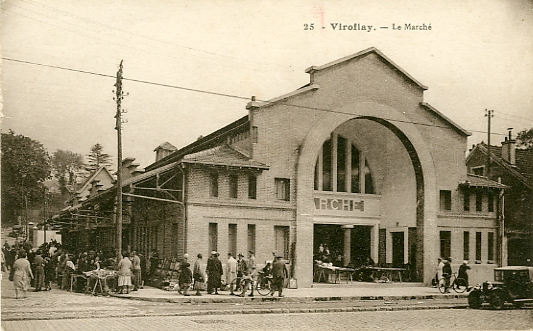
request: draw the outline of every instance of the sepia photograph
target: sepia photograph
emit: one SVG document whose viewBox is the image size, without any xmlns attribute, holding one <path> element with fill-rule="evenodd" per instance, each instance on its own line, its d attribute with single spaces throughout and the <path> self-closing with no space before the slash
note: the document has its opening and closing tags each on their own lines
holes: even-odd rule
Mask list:
<svg viewBox="0 0 533 331">
<path fill-rule="evenodd" d="M 1 330 L 269 330 L 531 330 L 533 308 L 533 0 L 400 1 L 222 0 L 85 1 L 77 0 L 1 0 L 0 5 L 1 242 Z"/>
</svg>

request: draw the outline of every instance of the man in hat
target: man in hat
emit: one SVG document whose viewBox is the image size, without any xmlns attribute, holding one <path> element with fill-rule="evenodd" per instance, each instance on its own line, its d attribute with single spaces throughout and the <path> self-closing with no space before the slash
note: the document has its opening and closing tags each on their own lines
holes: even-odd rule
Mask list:
<svg viewBox="0 0 533 331">
<path fill-rule="evenodd" d="M 237 263 L 237 276 L 235 284 L 236 284 L 234 291 L 242 290 L 241 285 L 244 274 L 244 272 L 247 268 L 247 266 L 246 262 L 243 258 L 245 256 L 241 253 L 238 254 Z"/>
<path fill-rule="evenodd" d="M 140 288 L 141 284 L 141 261 L 139 256 L 138 256 L 136 251 L 132 251 L 130 254 L 132 265 L 132 275 L 133 291 L 137 291 Z"/>
<path fill-rule="evenodd" d="M 247 268 L 243 268 L 243 277 L 244 281 L 243 290 L 240 296 L 245 296 L 247 290 L 250 285 L 251 288 L 251 293 L 248 295 L 253 298 L 254 294 L 254 287 L 256 279 L 256 265 L 255 261 L 254 252 L 249 250 L 248 255 L 248 260 L 245 265 L 246 267 Z"/>
<path fill-rule="evenodd" d="M 218 289 L 220 286 L 221 278 L 223 271 L 222 265 L 220 261 L 217 256 L 218 256 L 216 251 L 212 251 L 210 257 L 207 262 L 206 272 L 208 276 L 207 290 L 208 294 L 212 294 L 214 290 L 214 294 L 218 295 Z"/>
<path fill-rule="evenodd" d="M 277 289 L 278 293 L 278 297 L 283 297 L 282 290 L 283 292 L 283 286 L 285 281 L 288 277 L 288 272 L 287 268 L 282 256 L 278 255 L 275 261 L 272 266 L 273 286 L 270 293 L 272 296 Z"/>
</svg>

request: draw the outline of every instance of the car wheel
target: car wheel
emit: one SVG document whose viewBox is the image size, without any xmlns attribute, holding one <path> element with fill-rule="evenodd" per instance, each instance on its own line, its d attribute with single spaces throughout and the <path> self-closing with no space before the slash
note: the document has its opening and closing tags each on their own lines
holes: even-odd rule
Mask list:
<svg viewBox="0 0 533 331">
<path fill-rule="evenodd" d="M 468 297 L 468 303 L 470 308 L 477 309 L 481 308 L 483 301 L 482 293 L 478 290 L 471 292 Z"/>
<path fill-rule="evenodd" d="M 504 306 L 505 301 L 502 293 L 500 292 L 494 292 L 491 294 L 491 298 L 490 300 L 491 306 L 495 309 L 501 310 Z"/>
</svg>

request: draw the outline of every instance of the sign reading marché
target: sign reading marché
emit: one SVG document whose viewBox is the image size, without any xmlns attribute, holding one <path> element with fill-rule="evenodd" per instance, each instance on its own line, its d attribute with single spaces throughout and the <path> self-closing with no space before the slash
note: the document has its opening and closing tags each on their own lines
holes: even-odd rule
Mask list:
<svg viewBox="0 0 533 331">
<path fill-rule="evenodd" d="M 330 210 L 351 211 L 358 210 L 364 213 L 364 200 L 359 200 L 347 198 L 331 198 L 315 197 L 314 200 L 315 204 L 315 208 L 321 210 Z"/>
</svg>

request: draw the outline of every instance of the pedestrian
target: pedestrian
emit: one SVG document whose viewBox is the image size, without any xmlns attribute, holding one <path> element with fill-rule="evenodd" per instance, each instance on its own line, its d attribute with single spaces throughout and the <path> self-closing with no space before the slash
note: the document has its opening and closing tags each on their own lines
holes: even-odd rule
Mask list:
<svg viewBox="0 0 533 331">
<path fill-rule="evenodd" d="M 242 253 L 239 253 L 237 259 L 237 277 L 235 283 L 235 287 L 234 291 L 242 291 L 242 282 L 244 274 L 244 271 L 247 267 L 246 263 L 244 259 L 243 260 L 244 256 Z"/>
<path fill-rule="evenodd" d="M 44 282 L 45 276 L 44 264 L 45 262 L 41 255 L 41 251 L 37 251 L 37 253 L 33 261 L 35 273 L 34 274 L 35 278 L 34 282 L 35 292 L 41 291 L 41 288 L 45 286 Z"/>
<path fill-rule="evenodd" d="M 273 283 L 273 287 L 270 293 L 272 296 L 277 289 L 278 293 L 278 297 L 283 297 L 282 290 L 283 292 L 283 288 L 285 281 L 288 277 L 288 271 L 285 263 L 282 256 L 278 255 L 277 260 L 273 263 L 272 268 Z"/>
<path fill-rule="evenodd" d="M 33 277 L 33 275 L 29 261 L 26 258 L 26 253 L 22 250 L 18 255 L 18 259 L 14 262 L 13 267 L 13 282 L 15 290 L 15 295 L 16 299 L 19 299 L 19 291 L 22 291 L 22 298 L 26 298 L 26 292 L 30 286 L 30 282 Z"/>
<path fill-rule="evenodd" d="M 228 253 L 228 259 L 226 263 L 226 283 L 228 286 L 230 291 L 230 295 L 234 295 L 234 291 L 233 284 L 237 277 L 237 260 L 233 257 L 231 253 Z"/>
<path fill-rule="evenodd" d="M 211 256 L 208 260 L 206 269 L 207 277 L 207 293 L 212 294 L 219 295 L 218 290 L 221 284 L 221 278 L 223 271 L 221 262 L 218 258 L 218 254 L 216 251 L 212 251 Z"/>
<path fill-rule="evenodd" d="M 439 282 L 442 277 L 442 269 L 444 266 L 444 264 L 442 258 L 441 259 L 439 256 L 437 265 L 435 269 L 435 287 L 437 287 L 439 286 Z"/>
<path fill-rule="evenodd" d="M 200 291 L 205 289 L 205 277 L 202 268 L 202 258 L 203 258 L 202 254 L 198 254 L 193 269 L 193 274 L 194 284 L 193 289 L 196 290 L 196 294 L 197 296 L 201 296 L 201 295 Z"/>
<path fill-rule="evenodd" d="M 131 280 L 132 268 L 132 264 L 129 258 L 129 253 L 125 252 L 121 255 L 123 256 L 118 265 L 118 282 L 119 294 L 129 294 L 129 289 L 132 284 Z"/>
<path fill-rule="evenodd" d="M 63 268 L 62 276 L 61 289 L 71 290 L 70 289 L 71 274 L 76 270 L 76 268 L 73 261 L 72 260 L 71 254 L 65 254 L 65 264 Z"/>
<path fill-rule="evenodd" d="M 132 276 L 133 290 L 131 291 L 136 291 L 140 288 L 141 284 L 141 261 L 139 256 L 138 256 L 136 251 L 132 251 L 131 254 L 132 272 Z"/>
<path fill-rule="evenodd" d="M 471 269 L 472 268 L 468 265 L 468 261 L 465 260 L 459 268 L 457 279 L 462 279 L 464 280 L 464 284 L 458 284 L 459 286 L 463 285 L 466 287 L 468 287 L 469 283 L 467 270 Z"/>
<path fill-rule="evenodd" d="M 189 296 L 188 291 L 192 282 L 193 276 L 192 278 L 192 273 L 189 267 L 190 267 L 190 263 L 186 262 L 184 262 L 183 264 L 182 262 L 181 270 L 179 278 L 179 283 L 180 289 L 182 292 L 184 296 Z"/>
<path fill-rule="evenodd" d="M 450 281 L 452 273 L 451 262 L 451 258 L 447 258 L 449 259 L 444 260 L 444 265 L 442 269 L 442 277 L 444 278 L 445 282 L 445 293 L 450 293 L 449 289 L 450 287 Z"/>
<path fill-rule="evenodd" d="M 254 294 L 254 290 L 256 271 L 256 267 L 254 253 L 253 251 L 248 251 L 248 261 L 243 260 L 242 264 L 243 272 L 243 281 L 244 279 L 243 291 L 239 296 L 244 297 L 247 291 L 248 287 L 251 287 L 251 293 L 248 295 L 253 298 Z"/>
<path fill-rule="evenodd" d="M 8 272 L 7 265 L 6 266 L 6 261 L 5 256 L 3 248 L 1 252 L 0 251 L 1 257 L 1 264 L 2 272 Z"/>
</svg>

